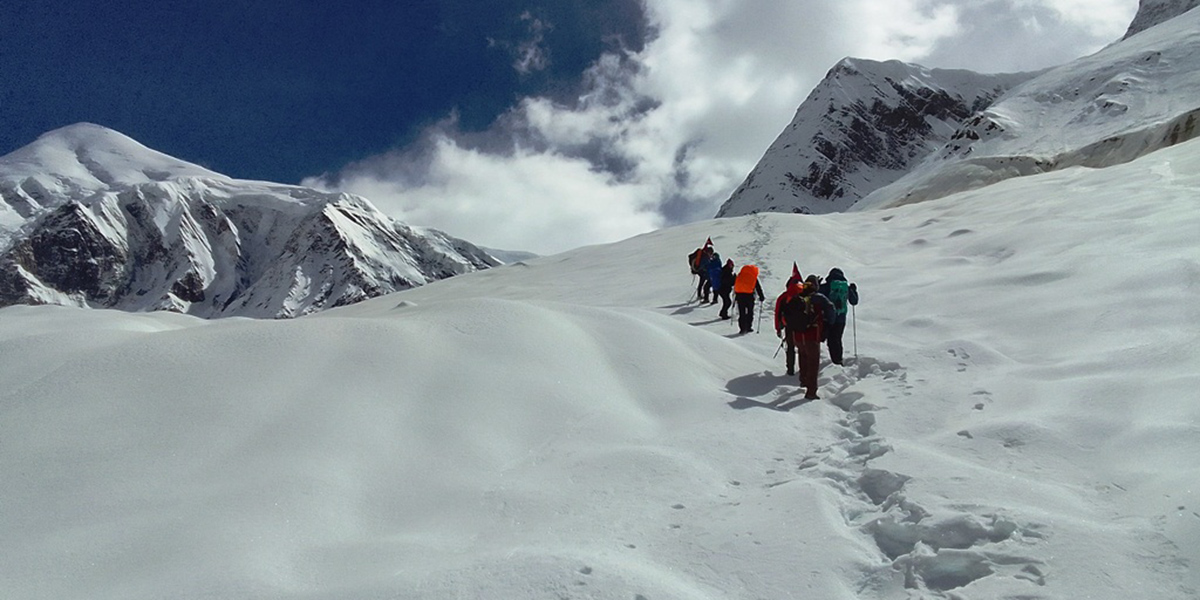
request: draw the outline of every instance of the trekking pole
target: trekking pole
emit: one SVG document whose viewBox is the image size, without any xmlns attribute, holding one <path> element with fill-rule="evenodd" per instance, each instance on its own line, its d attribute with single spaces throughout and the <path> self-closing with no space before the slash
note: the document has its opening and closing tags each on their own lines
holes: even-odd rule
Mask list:
<svg viewBox="0 0 1200 600">
<path fill-rule="evenodd" d="M 783 348 L 785 343 L 786 343 L 787 339 L 786 337 L 781 337 L 781 341 L 779 346 L 775 352 L 773 356 L 773 359 L 777 358 L 779 351 Z"/>
<path fill-rule="evenodd" d="M 760 300 L 757 304 L 758 308 L 758 320 L 756 333 L 761 333 L 761 324 L 763 313 L 763 306 L 764 302 Z"/>
<path fill-rule="evenodd" d="M 853 338 L 854 343 L 855 363 L 858 363 L 857 339 L 856 326 L 856 313 L 854 309 L 854 305 L 851 305 Z"/>
</svg>

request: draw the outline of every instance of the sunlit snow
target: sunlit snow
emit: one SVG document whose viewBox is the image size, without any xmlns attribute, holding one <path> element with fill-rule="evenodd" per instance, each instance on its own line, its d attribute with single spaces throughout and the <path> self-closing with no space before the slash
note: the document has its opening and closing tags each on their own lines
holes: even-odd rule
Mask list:
<svg viewBox="0 0 1200 600">
<path fill-rule="evenodd" d="M 825 216 L 761 215 L 708 221 L 462 276 L 294 320 L 200 319 L 169 313 L 142 314 L 45 306 L 0 308 L 0 595 L 6 599 L 500 598 L 725 599 L 1083 598 L 1185 600 L 1200 594 L 1200 307 L 1200 142 L 1188 142 L 1104 171 L 1076 167 L 897 209 Z M 723 257 L 760 266 L 769 296 L 780 292 L 794 260 L 805 274 L 841 267 L 863 294 L 845 337 L 850 366 L 822 365 L 820 400 L 805 403 L 795 380 L 785 376 L 768 315 L 760 332 L 742 335 L 711 306 L 696 306 L 684 256 L 710 236 Z"/>
</svg>

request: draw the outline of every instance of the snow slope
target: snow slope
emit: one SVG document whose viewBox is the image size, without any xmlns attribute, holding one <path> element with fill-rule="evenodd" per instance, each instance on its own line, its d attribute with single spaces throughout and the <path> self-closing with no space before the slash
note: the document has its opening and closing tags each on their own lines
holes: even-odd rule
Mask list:
<svg viewBox="0 0 1200 600">
<path fill-rule="evenodd" d="M 818 216 L 764 214 L 699 223 L 471 274 L 289 321 L 203 320 L 171 313 L 138 314 L 48 306 L 0 308 L 0 595 L 6 599 L 329 598 L 895 599 L 1192 599 L 1200 592 L 1200 397 L 1200 244 L 1200 141 L 1191 141 L 1109 169 L 1071 168 L 893 210 Z M 761 265 L 768 293 L 779 292 L 794 260 L 805 273 L 840 266 L 859 285 L 863 299 L 845 336 L 852 365 L 823 365 L 821 400 L 804 403 L 768 331 L 741 336 L 709 306 L 695 306 L 683 257 L 709 235 L 725 257 Z"/>
</svg>

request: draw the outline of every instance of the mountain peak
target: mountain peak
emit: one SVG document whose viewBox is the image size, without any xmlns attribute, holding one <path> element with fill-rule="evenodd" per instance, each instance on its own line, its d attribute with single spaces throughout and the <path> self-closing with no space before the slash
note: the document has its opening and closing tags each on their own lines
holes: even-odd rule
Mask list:
<svg viewBox="0 0 1200 600">
<path fill-rule="evenodd" d="M 381 213 L 365 198 L 295 186 L 232 179 L 149 148 L 123 134 L 95 124 L 81 123 L 47 132 L 31 144 L 0 158 L 0 304 L 62 304 L 131 310 L 169 310 L 204 317 L 240 316 L 281 318 L 301 315 L 499 264 L 493 257 L 469 243 L 435 231 L 418 231 Z"/>
<path fill-rule="evenodd" d="M 149 148 L 129 137 L 111 129 L 91 123 L 76 123 L 45 133 L 28 145 L 0 158 L 0 167 L 6 180 L 18 182 L 32 177 L 48 188 L 59 190 L 76 199 L 118 185 L 130 185 L 188 177 L 203 177 L 227 179 L 225 176 Z"/>
<path fill-rule="evenodd" d="M 901 178 L 861 199 L 854 210 L 898 205 L 939 198 L 1013 178 L 1079 166 L 1104 169 L 1199 136 L 1200 107 L 1195 100 L 1200 91 L 1200 72 L 1195 67 L 1200 50 L 1200 12 L 1187 9 L 1196 1 L 1161 2 L 1142 2 L 1141 17 L 1154 7 L 1175 9 L 1177 14 L 1160 13 L 1161 21 L 1096 53 L 1056 67 L 1023 84 L 963 124 L 948 143 Z"/>
<path fill-rule="evenodd" d="M 1008 74 L 986 75 L 968 71 L 933 69 L 896 60 L 880 61 L 846 57 L 837 63 L 799 108 L 791 124 L 782 132 L 747 178 L 720 208 L 718 218 L 764 212 L 826 213 L 845 210 L 874 190 L 897 179 L 949 138 L 963 121 L 991 102 L 1009 88 L 1030 78 L 1034 74 Z"/>
<path fill-rule="evenodd" d="M 1122 39 L 1126 39 L 1149 28 L 1183 14 L 1200 5 L 1200 0 L 1140 0 L 1138 10 L 1126 33 Z"/>
</svg>

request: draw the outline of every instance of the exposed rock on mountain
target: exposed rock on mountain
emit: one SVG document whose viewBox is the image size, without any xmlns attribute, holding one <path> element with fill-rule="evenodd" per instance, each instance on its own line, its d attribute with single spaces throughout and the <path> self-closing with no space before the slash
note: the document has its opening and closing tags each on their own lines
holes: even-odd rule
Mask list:
<svg viewBox="0 0 1200 600">
<path fill-rule="evenodd" d="M 1200 73 L 1195 58 L 1200 52 L 1200 0 L 1143 0 L 1125 38 L 1090 56 L 1036 74 L 982 75 L 965 71 L 941 71 L 893 61 L 884 64 L 849 58 L 836 65 L 799 108 L 794 118 L 743 183 L 721 207 L 716 216 L 738 216 L 762 211 L 812 213 L 870 209 L 932 199 L 1017 177 L 1077 166 L 1099 168 L 1120 164 L 1200 134 Z"/>
<path fill-rule="evenodd" d="M 1200 74 L 1196 57 L 1200 55 L 1200 11 L 1189 10 L 1086 57 L 1048 71 L 1014 89 L 985 110 L 969 119 L 946 145 L 900 179 L 863 199 L 854 209 L 882 207 L 933 199 L 1013 178 L 1076 166 L 1100 168 L 1121 164 L 1200 135 Z"/>
<path fill-rule="evenodd" d="M 1200 0 L 1140 0 L 1138 11 L 1123 39 L 1128 38 L 1140 32 L 1178 16 L 1200 5 Z"/>
<path fill-rule="evenodd" d="M 500 264 L 485 251 L 438 231 L 415 228 L 393 221 L 361 197 L 269 183 L 234 180 L 146 148 L 117 132 L 83 123 L 48 133 L 26 148 L 0 158 L 0 234 L 0 306 L 21 303 L 49 303 L 134 310 L 169 310 L 201 316 L 292 317 Z"/>
<path fill-rule="evenodd" d="M 984 108 L 1012 86 L 1030 78 L 1032 74 L 983 75 L 967 71 L 930 69 L 897 61 L 881 62 L 846 58 L 833 68 L 800 106 L 792 122 L 768 149 L 764 157 L 718 212 L 717 217 L 745 215 L 760 212 L 825 213 L 843 211 L 870 192 L 897 179 L 948 140 L 962 122 Z"/>
</svg>

